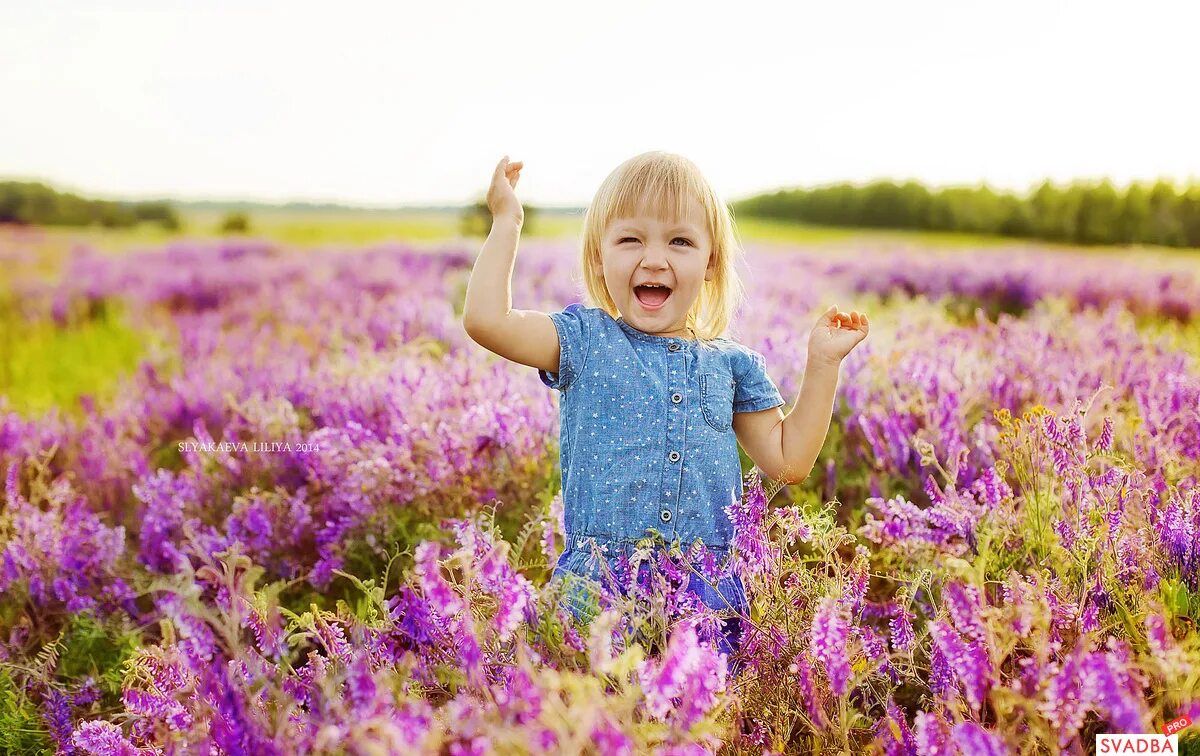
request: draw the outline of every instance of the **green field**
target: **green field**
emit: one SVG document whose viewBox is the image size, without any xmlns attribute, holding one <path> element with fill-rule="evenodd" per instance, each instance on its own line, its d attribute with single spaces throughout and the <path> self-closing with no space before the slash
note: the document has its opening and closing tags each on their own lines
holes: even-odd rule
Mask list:
<svg viewBox="0 0 1200 756">
<path fill-rule="evenodd" d="M 457 242 L 481 244 L 482 236 L 462 236 L 459 213 L 453 212 L 395 212 L 373 211 L 320 213 L 282 210 L 250 212 L 250 231 L 244 235 L 297 246 L 356 245 L 395 242 L 435 245 Z M 753 218 L 738 218 L 735 223 L 745 243 L 822 245 L 852 242 L 878 243 L 893 242 L 940 248 L 1019 245 L 1051 249 L 1080 249 L 1074 245 L 968 233 L 840 228 Z M 127 229 L 49 227 L 43 230 L 54 240 L 89 244 L 103 250 L 116 251 L 133 247 L 158 245 L 180 238 L 217 238 L 230 235 L 219 231 L 223 211 L 183 211 L 183 229 L 172 233 L 150 223 Z M 539 214 L 526 230 L 525 238 L 578 238 L 582 225 L 582 214 Z M 1133 249 L 1170 257 L 1194 257 L 1197 250 L 1160 247 L 1093 246 L 1084 248 L 1092 252 L 1127 254 Z"/>
</svg>

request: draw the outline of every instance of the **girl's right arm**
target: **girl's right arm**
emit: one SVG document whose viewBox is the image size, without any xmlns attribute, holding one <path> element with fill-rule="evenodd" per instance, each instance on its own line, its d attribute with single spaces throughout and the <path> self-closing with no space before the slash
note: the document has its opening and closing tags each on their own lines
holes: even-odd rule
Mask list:
<svg viewBox="0 0 1200 756">
<path fill-rule="evenodd" d="M 514 191 L 523 162 L 510 163 L 506 155 L 496 167 L 486 200 L 493 216 L 492 227 L 470 274 L 463 310 L 463 326 L 469 337 L 481 346 L 509 360 L 551 372 L 559 371 L 559 342 L 556 328 L 548 315 L 538 311 L 513 309 L 511 305 L 511 280 L 524 214 Z"/>
</svg>

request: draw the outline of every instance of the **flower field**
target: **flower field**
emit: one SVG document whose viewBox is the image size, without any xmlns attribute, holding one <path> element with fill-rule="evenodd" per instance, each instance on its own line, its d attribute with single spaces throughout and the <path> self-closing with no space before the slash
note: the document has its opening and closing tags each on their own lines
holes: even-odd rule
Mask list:
<svg viewBox="0 0 1200 756">
<path fill-rule="evenodd" d="M 809 479 L 780 489 L 745 464 L 747 497 L 728 512 L 739 532 L 732 560 L 722 565 L 698 543 L 670 550 L 650 536 L 632 559 L 615 562 L 591 624 L 576 626 L 548 577 L 563 543 L 557 459 L 557 398 L 529 368 L 497 360 L 465 336 L 458 313 L 476 249 L 450 245 L 302 249 L 251 239 L 175 241 L 115 255 L 80 246 L 51 253 L 39 230 L 0 230 L 0 452 L 0 752 L 96 754 L 489 753 L 842 753 L 979 755 L 1093 752 L 1098 732 L 1153 733 L 1180 716 L 1200 717 L 1200 256 L 1138 257 L 1025 247 L 937 250 L 882 244 L 748 246 L 743 273 L 749 297 L 731 336 L 761 352 L 790 409 L 803 379 L 805 339 L 816 313 L 831 303 L 869 313 L 872 337 L 843 362 L 833 427 Z M 571 243 L 524 240 L 513 277 L 513 305 L 552 312 L 582 298 Z M 713 581 L 730 569 L 743 576 L 752 604 L 736 659 L 714 651 L 721 616 L 682 590 L 692 570 Z M 1200 739 L 1184 729 L 1180 746 L 1200 754 Z"/>
</svg>

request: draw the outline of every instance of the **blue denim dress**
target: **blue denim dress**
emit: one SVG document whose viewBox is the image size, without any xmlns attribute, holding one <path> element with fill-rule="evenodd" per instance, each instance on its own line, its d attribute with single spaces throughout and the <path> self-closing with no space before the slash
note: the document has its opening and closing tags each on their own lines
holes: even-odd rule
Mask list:
<svg viewBox="0 0 1200 756">
<path fill-rule="evenodd" d="M 684 549 L 700 538 L 719 560 L 725 560 L 734 535 L 725 507 L 742 499 L 743 483 L 736 436 L 732 427 L 733 413 L 758 411 L 784 405 L 780 392 L 767 374 L 763 355 L 724 337 L 706 341 L 647 334 L 600 309 L 576 303 L 550 315 L 558 333 L 561 363 L 557 372 L 537 371 L 543 384 L 560 392 L 560 457 L 566 542 L 552 574 L 552 580 L 568 574 L 600 581 L 602 568 L 592 551 L 593 540 L 612 564 L 620 553 L 631 554 L 634 544 L 653 527 L 670 543 L 678 539 Z M 688 585 L 708 607 L 746 609 L 747 601 L 741 581 L 733 574 L 712 586 L 693 573 Z M 582 594 L 568 591 L 571 611 L 578 617 Z"/>
</svg>

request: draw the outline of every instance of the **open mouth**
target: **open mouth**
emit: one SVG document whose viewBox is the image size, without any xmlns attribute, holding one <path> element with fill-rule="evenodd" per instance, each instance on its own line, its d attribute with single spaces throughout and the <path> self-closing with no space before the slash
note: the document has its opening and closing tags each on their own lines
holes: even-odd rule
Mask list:
<svg viewBox="0 0 1200 756">
<path fill-rule="evenodd" d="M 635 287 L 635 296 L 643 307 L 648 310 L 658 310 L 663 306 L 673 291 L 668 287 L 663 286 L 645 285 L 640 285 Z"/>
</svg>

